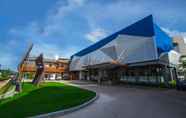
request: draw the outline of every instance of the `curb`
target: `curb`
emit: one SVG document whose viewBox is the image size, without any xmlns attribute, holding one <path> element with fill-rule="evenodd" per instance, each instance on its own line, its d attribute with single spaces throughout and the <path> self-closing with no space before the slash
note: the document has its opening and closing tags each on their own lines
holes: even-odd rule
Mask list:
<svg viewBox="0 0 186 118">
<path fill-rule="evenodd" d="M 96 96 L 90 100 L 78 106 L 73 107 L 68 109 L 58 111 L 49 113 L 39 115 L 30 117 L 28 118 L 48 118 L 57 116 L 62 115 L 66 115 L 64 114 L 70 113 L 74 111 L 76 111 L 89 105 L 99 98 L 99 96 L 96 92 Z"/>
</svg>

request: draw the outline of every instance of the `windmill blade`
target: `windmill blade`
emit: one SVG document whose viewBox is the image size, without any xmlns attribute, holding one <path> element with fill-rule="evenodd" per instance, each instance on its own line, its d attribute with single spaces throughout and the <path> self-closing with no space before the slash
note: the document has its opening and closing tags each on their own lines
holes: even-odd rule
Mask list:
<svg viewBox="0 0 186 118">
<path fill-rule="evenodd" d="M 21 60 L 21 61 L 18 66 L 18 71 L 22 65 L 27 58 L 28 58 L 31 51 L 33 47 L 33 43 L 31 43 L 28 49 Z"/>
</svg>

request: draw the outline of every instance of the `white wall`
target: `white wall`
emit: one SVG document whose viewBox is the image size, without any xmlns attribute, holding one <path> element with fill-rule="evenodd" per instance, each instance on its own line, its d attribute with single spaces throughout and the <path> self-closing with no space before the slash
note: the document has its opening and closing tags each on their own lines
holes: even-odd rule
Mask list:
<svg viewBox="0 0 186 118">
<path fill-rule="evenodd" d="M 169 52 L 168 55 L 169 59 L 169 63 L 176 65 L 180 64 L 179 63 L 179 60 L 181 55 L 177 52 L 173 50 Z"/>
<path fill-rule="evenodd" d="M 73 71 L 78 70 L 82 70 L 83 68 L 82 69 L 83 66 L 99 64 L 104 63 L 108 63 L 113 61 L 117 61 L 118 63 L 123 64 L 139 62 L 147 61 L 156 59 L 157 57 L 157 50 L 155 46 L 153 37 L 132 36 L 128 35 L 119 35 L 118 37 L 102 47 L 101 48 L 87 54 L 83 56 L 79 57 L 75 56 L 72 60 L 71 64 L 70 65 L 70 70 Z"/>
</svg>

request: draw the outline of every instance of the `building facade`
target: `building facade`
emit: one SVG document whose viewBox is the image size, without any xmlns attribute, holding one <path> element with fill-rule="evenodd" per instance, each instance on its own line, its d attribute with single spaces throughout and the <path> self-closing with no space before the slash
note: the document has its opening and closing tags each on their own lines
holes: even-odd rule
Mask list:
<svg viewBox="0 0 186 118">
<path fill-rule="evenodd" d="M 181 56 L 186 56 L 186 44 L 183 37 L 181 36 L 174 36 L 173 38 L 173 42 L 175 45 L 175 50 L 180 53 Z"/>
<path fill-rule="evenodd" d="M 44 61 L 44 79 L 47 80 L 56 80 L 67 79 L 68 77 L 68 65 L 69 61 L 68 59 L 60 58 L 56 60 L 54 59 L 50 59 L 44 58 L 43 63 Z M 33 78 L 36 72 L 36 66 L 35 62 L 36 58 L 34 57 L 30 57 L 25 61 L 24 62 L 22 66 L 19 70 L 20 72 L 24 73 L 24 77 L 27 78 Z M 32 76 L 33 77 L 28 77 L 28 73 Z"/>
<path fill-rule="evenodd" d="M 179 80 L 183 80 L 186 79 L 185 69 L 186 55 L 186 44 L 184 38 L 180 36 L 174 36 L 173 39 L 173 41 L 175 45 L 175 49 L 178 53 L 179 51 L 180 57 L 179 62 L 178 66 L 179 64 L 178 69 L 178 76 Z"/>
<path fill-rule="evenodd" d="M 96 80 L 99 84 L 102 81 L 107 81 L 116 82 L 121 81 L 130 82 L 158 84 L 163 83 L 167 83 L 173 79 L 176 79 L 176 66 L 178 63 L 180 54 L 175 50 L 173 41 L 154 21 L 152 15 L 150 15 L 125 28 L 121 30 L 116 32 L 109 36 L 82 50 L 71 57 L 70 66 L 71 78 L 74 79 Z"/>
</svg>

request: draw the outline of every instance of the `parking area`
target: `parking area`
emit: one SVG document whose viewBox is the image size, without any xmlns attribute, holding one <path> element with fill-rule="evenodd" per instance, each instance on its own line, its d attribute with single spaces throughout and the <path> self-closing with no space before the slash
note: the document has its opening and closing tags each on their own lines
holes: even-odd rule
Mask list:
<svg viewBox="0 0 186 118">
<path fill-rule="evenodd" d="M 166 89 L 154 88 L 144 87 L 128 86 L 124 85 L 110 86 L 102 86 L 95 84 L 83 82 L 79 82 L 75 81 L 77 82 L 70 82 L 84 88 L 89 89 L 95 91 L 99 94 L 99 99 L 97 100 L 92 104 L 86 107 L 74 112 L 67 114 L 63 116 L 58 116 L 56 117 L 63 118 L 185 118 L 186 116 L 186 92 L 181 91 L 177 91 L 173 89 Z"/>
</svg>

